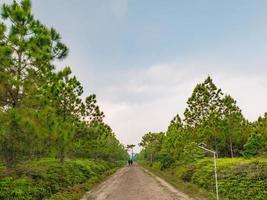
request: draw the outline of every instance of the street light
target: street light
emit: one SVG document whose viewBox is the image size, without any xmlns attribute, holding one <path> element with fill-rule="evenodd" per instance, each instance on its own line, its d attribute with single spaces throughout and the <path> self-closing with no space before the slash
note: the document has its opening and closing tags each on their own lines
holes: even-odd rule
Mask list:
<svg viewBox="0 0 267 200">
<path fill-rule="evenodd" d="M 219 200 L 218 187 L 217 172 L 216 156 L 216 151 L 211 150 L 206 148 L 207 146 L 206 144 L 202 143 L 198 145 L 198 147 L 206 151 L 213 153 L 214 161 L 214 169 L 215 177 L 216 193 L 216 199 Z"/>
</svg>

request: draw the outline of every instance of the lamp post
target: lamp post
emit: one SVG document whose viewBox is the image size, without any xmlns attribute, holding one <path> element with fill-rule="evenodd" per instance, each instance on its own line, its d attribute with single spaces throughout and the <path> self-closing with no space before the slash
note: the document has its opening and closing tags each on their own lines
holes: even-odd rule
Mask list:
<svg viewBox="0 0 267 200">
<path fill-rule="evenodd" d="M 206 151 L 213 153 L 214 163 L 214 169 L 215 179 L 216 195 L 216 199 L 219 200 L 218 187 L 217 172 L 216 156 L 216 151 L 211 150 L 206 148 L 207 145 L 203 143 L 202 143 L 198 145 L 198 147 Z"/>
</svg>

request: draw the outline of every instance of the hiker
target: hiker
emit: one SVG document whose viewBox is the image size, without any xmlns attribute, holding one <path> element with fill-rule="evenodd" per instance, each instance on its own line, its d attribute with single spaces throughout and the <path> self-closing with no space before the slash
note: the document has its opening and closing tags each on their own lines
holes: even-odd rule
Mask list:
<svg viewBox="0 0 267 200">
<path fill-rule="evenodd" d="M 129 157 L 128 162 L 128 166 L 132 165 L 131 164 L 131 159 Z"/>
<path fill-rule="evenodd" d="M 131 166 L 133 164 L 133 160 L 131 158 L 130 162 Z"/>
</svg>

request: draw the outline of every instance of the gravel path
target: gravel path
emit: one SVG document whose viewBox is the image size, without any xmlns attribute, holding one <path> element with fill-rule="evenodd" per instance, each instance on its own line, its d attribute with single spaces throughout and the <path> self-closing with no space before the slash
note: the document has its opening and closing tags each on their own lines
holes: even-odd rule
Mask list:
<svg viewBox="0 0 267 200">
<path fill-rule="evenodd" d="M 190 198 L 185 194 L 179 191 L 169 184 L 160 178 L 154 175 L 140 166 L 136 164 L 132 166 L 128 166 L 123 168 L 116 173 L 110 178 L 106 181 L 91 191 L 86 194 L 82 200 L 194 200 Z"/>
</svg>

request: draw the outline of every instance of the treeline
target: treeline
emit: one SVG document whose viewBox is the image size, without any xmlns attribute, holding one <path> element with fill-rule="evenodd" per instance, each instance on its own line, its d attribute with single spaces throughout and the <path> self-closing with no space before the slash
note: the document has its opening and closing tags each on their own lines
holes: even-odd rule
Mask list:
<svg viewBox="0 0 267 200">
<path fill-rule="evenodd" d="M 54 63 L 67 57 L 69 51 L 65 44 L 63 43 L 59 34 L 54 28 L 48 28 L 35 18 L 31 12 L 31 0 L 23 0 L 18 3 L 15 1 L 9 5 L 3 4 L 1 11 L 0 30 L 0 158 L 8 168 L 15 166 L 19 162 L 47 157 L 56 157 L 62 164 L 66 158 L 84 158 L 101 159 L 109 161 L 113 161 L 127 158 L 128 155 L 126 151 L 116 138 L 111 128 L 103 122 L 104 114 L 100 109 L 97 103 L 95 94 L 82 99 L 83 89 L 81 84 L 72 73 L 69 66 L 60 71 L 56 71 Z"/>
<path fill-rule="evenodd" d="M 176 164 L 178 165 L 191 163 L 199 159 L 203 158 L 205 154 L 202 149 L 198 148 L 198 144 L 205 143 L 210 148 L 217 152 L 218 157 L 249 157 L 266 154 L 267 150 L 267 113 L 260 117 L 254 122 L 249 122 L 243 115 L 235 100 L 229 95 L 224 94 L 221 89 L 217 87 L 209 76 L 204 82 L 199 84 L 195 87 L 191 96 L 188 100 L 183 119 L 178 115 L 172 120 L 166 132 L 154 133 L 149 133 L 144 135 L 140 144 L 143 148 L 138 159 L 143 159 L 151 163 L 155 162 L 160 163 L 160 168 L 164 169 Z"/>
</svg>

